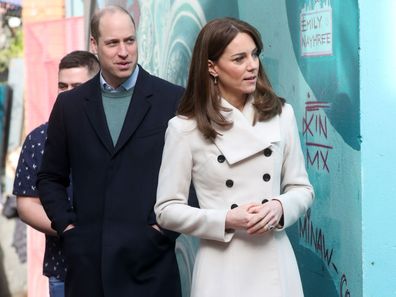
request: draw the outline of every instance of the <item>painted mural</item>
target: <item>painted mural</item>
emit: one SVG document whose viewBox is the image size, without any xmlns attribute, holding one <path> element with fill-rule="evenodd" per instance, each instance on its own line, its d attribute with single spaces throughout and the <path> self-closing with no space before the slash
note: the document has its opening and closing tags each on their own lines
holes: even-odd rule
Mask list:
<svg viewBox="0 0 396 297">
<path fill-rule="evenodd" d="M 312 0 L 219 0 L 215 1 L 205 0 L 146 0 L 98 1 L 95 6 L 100 7 L 110 3 L 122 5 L 133 13 L 138 27 L 139 61 L 149 72 L 181 85 L 185 85 L 194 41 L 200 29 L 207 21 L 216 17 L 231 16 L 246 20 L 258 28 L 264 41 L 264 50 L 261 57 L 272 84 L 277 93 L 293 105 L 297 119 L 308 172 L 316 193 L 316 201 L 307 214 L 288 230 L 299 264 L 305 295 L 309 297 L 333 297 L 362 296 L 361 203 L 359 99 L 359 67 L 358 62 L 359 42 L 358 37 L 359 26 L 358 1 Z M 199 243 L 198 239 L 182 235 L 178 238 L 176 250 L 182 278 L 183 295 L 188 297 L 196 249 Z"/>
</svg>

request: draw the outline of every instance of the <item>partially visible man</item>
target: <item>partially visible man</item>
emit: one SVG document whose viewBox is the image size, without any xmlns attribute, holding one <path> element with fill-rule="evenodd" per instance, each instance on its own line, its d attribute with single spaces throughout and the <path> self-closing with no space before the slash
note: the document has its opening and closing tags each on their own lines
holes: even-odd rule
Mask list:
<svg viewBox="0 0 396 297">
<path fill-rule="evenodd" d="M 26 138 L 24 142 L 17 166 L 13 192 L 17 197 L 17 208 L 20 219 L 35 229 L 46 234 L 46 243 L 43 267 L 43 274 L 49 278 L 49 287 L 50 297 L 59 297 L 64 296 L 64 281 L 67 268 L 62 248 L 58 237 L 56 231 L 51 228 L 51 223 L 46 214 L 40 201 L 38 191 L 36 188 L 36 179 L 38 170 L 41 164 L 47 132 L 48 123 L 44 123 L 33 130 Z M 88 80 L 98 73 L 100 68 L 99 63 L 95 55 L 86 51 L 73 51 L 62 58 L 59 65 L 58 80 L 58 93 L 72 89 L 80 85 Z"/>
<path fill-rule="evenodd" d="M 37 183 L 41 200 L 54 228 L 62 238 L 68 265 L 65 287 L 67 297 L 99 297 L 103 296 L 114 297 L 181 297 L 181 290 L 178 267 L 174 250 L 176 234 L 161 229 L 156 223 L 153 207 L 156 199 L 156 191 L 164 141 L 164 136 L 168 121 L 173 116 L 184 89 L 151 75 L 138 64 L 138 50 L 134 20 L 126 10 L 117 6 L 108 6 L 94 15 L 91 21 L 91 43 L 93 51 L 97 53 L 101 66 L 100 74 L 77 89 L 59 95 L 50 116 L 48 134 L 43 161 Z M 69 184 L 70 171 L 73 185 L 73 209 L 69 206 L 66 189 Z"/>
</svg>

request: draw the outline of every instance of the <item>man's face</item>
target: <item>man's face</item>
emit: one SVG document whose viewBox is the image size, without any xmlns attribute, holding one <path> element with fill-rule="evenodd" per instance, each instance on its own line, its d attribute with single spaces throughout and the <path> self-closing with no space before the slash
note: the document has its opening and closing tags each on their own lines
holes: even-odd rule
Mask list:
<svg viewBox="0 0 396 297">
<path fill-rule="evenodd" d="M 126 14 L 122 12 L 117 11 L 115 12 L 106 12 L 101 18 L 99 24 L 99 31 L 100 35 L 97 41 L 91 37 L 91 44 L 93 52 L 96 53 L 100 62 L 102 74 L 107 83 L 116 88 L 124 82 L 133 72 L 137 64 L 138 54 L 135 27 L 130 17 Z"/>
<path fill-rule="evenodd" d="M 61 69 L 58 74 L 58 94 L 64 91 L 67 91 L 72 89 L 82 84 L 91 78 L 88 71 L 87 67 L 77 67 L 73 68 Z"/>
</svg>

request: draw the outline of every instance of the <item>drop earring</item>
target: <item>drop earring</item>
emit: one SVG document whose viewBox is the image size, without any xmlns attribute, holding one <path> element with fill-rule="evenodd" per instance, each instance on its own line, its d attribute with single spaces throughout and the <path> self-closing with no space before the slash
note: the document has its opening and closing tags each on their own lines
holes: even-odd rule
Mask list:
<svg viewBox="0 0 396 297">
<path fill-rule="evenodd" d="M 218 76 L 214 76 L 214 83 L 216 86 L 218 82 L 217 77 Z"/>
</svg>

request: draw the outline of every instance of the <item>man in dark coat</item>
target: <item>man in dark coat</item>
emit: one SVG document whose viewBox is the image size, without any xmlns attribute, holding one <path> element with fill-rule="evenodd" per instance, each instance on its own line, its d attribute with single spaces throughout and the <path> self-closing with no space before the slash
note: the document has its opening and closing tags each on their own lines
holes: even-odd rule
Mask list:
<svg viewBox="0 0 396 297">
<path fill-rule="evenodd" d="M 49 297 L 64 297 L 64 283 L 67 267 L 63 251 L 60 240 L 55 231 L 51 228 L 51 224 L 40 202 L 36 186 L 37 174 L 42 160 L 44 144 L 47 137 L 47 133 L 48 123 L 43 123 L 28 134 L 23 144 L 16 172 L 13 190 L 13 194 L 17 196 L 17 208 L 20 219 L 35 229 L 44 233 L 46 238 L 45 251 L 43 265 L 43 274 L 48 277 L 49 291 Z M 58 93 L 73 89 L 92 78 L 100 71 L 99 60 L 90 52 L 77 50 L 70 53 L 64 56 L 59 63 L 58 80 Z"/>
<path fill-rule="evenodd" d="M 160 228 L 156 223 L 153 208 L 155 203 L 158 173 L 160 166 L 165 132 L 168 120 L 173 117 L 183 89 L 148 73 L 137 64 L 138 54 L 134 21 L 128 12 L 118 6 L 108 6 L 94 15 L 91 22 L 91 45 L 101 64 L 101 72 L 88 82 L 73 90 L 59 95 L 50 116 L 48 134 L 42 166 L 38 175 L 39 196 L 53 227 L 62 238 L 66 257 L 69 266 L 66 278 L 66 296 L 80 297 L 84 296 L 95 297 L 105 296 L 130 297 L 179 297 L 181 293 L 178 268 L 174 252 L 175 234 Z M 68 203 L 66 190 L 71 174 L 73 187 L 73 207 Z"/>
</svg>

